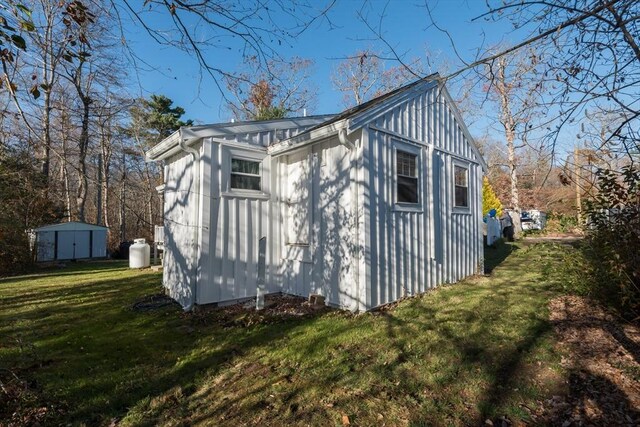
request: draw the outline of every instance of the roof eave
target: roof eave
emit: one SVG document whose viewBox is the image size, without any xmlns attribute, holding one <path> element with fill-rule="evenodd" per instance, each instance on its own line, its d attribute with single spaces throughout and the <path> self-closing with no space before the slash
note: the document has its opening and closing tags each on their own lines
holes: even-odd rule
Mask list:
<svg viewBox="0 0 640 427">
<path fill-rule="evenodd" d="M 145 153 L 145 158 L 147 162 L 151 162 L 163 160 L 173 154 L 172 152 L 177 148 L 179 144 L 179 140 L 181 136 L 181 129 L 178 129 L 169 136 L 164 139 L 159 143 L 150 149 Z"/>
<path fill-rule="evenodd" d="M 317 141 L 325 139 L 337 134 L 342 129 L 348 129 L 349 119 L 344 119 L 310 131 L 295 136 L 279 142 L 268 147 L 267 149 L 267 153 L 273 156 L 278 156 L 303 147 L 313 143 Z"/>
</svg>

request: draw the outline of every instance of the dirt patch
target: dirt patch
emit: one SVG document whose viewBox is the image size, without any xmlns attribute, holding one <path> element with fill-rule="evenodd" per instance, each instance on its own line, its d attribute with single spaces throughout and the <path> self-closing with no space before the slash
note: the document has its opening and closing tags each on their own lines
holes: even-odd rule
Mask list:
<svg viewBox="0 0 640 427">
<path fill-rule="evenodd" d="M 150 311 L 173 305 L 179 308 L 179 304 L 169 296 L 161 293 L 155 294 L 146 296 L 142 298 L 137 301 L 131 306 L 134 311 L 143 312 Z"/>
<path fill-rule="evenodd" d="M 254 299 L 222 307 L 209 306 L 200 306 L 195 312 L 186 314 L 200 323 L 217 323 L 224 327 L 248 326 L 256 324 L 266 324 L 279 322 L 287 319 L 307 317 L 333 310 L 327 306 L 320 306 L 309 304 L 305 298 L 284 294 L 266 295 L 264 309 L 256 311 Z"/>
<path fill-rule="evenodd" d="M 45 425 L 52 423 L 52 421 L 64 415 L 65 411 L 63 405 L 54 403 L 45 398 L 38 389 L 37 384 L 27 382 L 12 371 L 7 369 L 0 369 L 0 425 L 9 427 L 18 426 Z"/>
<path fill-rule="evenodd" d="M 594 302 L 586 298 L 571 296 L 564 296 L 552 300 L 549 305 L 551 322 L 558 337 L 560 349 L 564 355 L 562 364 L 569 374 L 564 395 L 556 395 L 541 404 L 539 416 L 551 425 L 569 426 L 588 425 L 604 425 L 635 426 L 640 425 L 640 336 L 640 328 L 636 325 L 624 323 Z"/>
</svg>

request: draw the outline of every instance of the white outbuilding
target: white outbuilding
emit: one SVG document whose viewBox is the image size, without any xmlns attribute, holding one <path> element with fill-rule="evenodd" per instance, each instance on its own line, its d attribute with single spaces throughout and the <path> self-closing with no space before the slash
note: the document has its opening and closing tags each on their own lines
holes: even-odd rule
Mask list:
<svg viewBox="0 0 640 427">
<path fill-rule="evenodd" d="M 107 227 L 80 222 L 67 222 L 47 225 L 31 230 L 32 246 L 36 252 L 36 258 L 37 262 L 102 258 L 107 257 Z"/>
<path fill-rule="evenodd" d="M 164 161 L 164 287 L 187 311 L 197 304 L 224 303 L 255 296 L 258 278 L 258 241 L 266 236 L 265 292 L 324 296 L 328 304 L 361 312 L 483 271 L 482 206 L 482 175 L 486 166 L 455 105 L 438 75 L 432 75 L 337 115 L 183 127 L 147 152 L 149 161 Z"/>
</svg>

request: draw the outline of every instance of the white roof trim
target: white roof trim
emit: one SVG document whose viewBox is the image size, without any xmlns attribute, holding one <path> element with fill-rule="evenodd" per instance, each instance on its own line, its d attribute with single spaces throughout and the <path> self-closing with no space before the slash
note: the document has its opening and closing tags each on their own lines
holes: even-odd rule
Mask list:
<svg viewBox="0 0 640 427">
<path fill-rule="evenodd" d="M 305 146 L 337 134 L 340 129 L 346 128 L 347 124 L 347 119 L 331 123 L 325 126 L 309 131 L 274 144 L 268 147 L 267 152 L 274 157 L 285 153 Z"/>
<path fill-rule="evenodd" d="M 378 104 L 372 106 L 336 122 L 332 122 L 324 126 L 305 132 L 273 145 L 270 147 L 268 152 L 273 155 L 277 155 L 285 153 L 326 138 L 338 133 L 339 129 L 347 129 L 347 134 L 351 134 L 387 112 L 399 104 L 412 98 L 418 93 L 423 92 L 438 84 L 437 80 L 425 80 L 414 85 L 414 86 L 391 96 Z"/>
<path fill-rule="evenodd" d="M 66 222 L 46 225 L 31 230 L 35 232 L 50 231 L 55 231 L 60 229 L 73 230 L 108 230 L 108 227 L 103 226 L 95 224 L 91 224 L 77 221 Z"/>
<path fill-rule="evenodd" d="M 243 134 L 270 131 L 280 129 L 290 129 L 318 125 L 336 116 L 334 115 L 318 115 L 302 117 L 280 119 L 267 121 L 226 123 L 200 126 L 183 127 L 169 136 L 146 152 L 146 161 L 157 161 L 165 159 L 180 151 L 179 144 L 180 132 L 188 147 L 198 140 L 211 137 L 216 138 L 232 136 Z"/>
</svg>

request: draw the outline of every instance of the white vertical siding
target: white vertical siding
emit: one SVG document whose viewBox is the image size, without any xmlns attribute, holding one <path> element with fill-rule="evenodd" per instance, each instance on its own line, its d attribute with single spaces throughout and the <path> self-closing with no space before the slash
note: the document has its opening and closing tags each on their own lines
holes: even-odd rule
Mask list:
<svg viewBox="0 0 640 427">
<path fill-rule="evenodd" d="M 194 224 L 192 212 L 196 209 L 195 202 L 195 192 L 201 190 L 195 188 L 193 159 L 191 155 L 186 153 L 180 153 L 167 162 L 165 169 L 164 214 L 165 253 L 163 263 L 163 282 L 168 291 L 170 296 L 184 306 L 188 305 L 192 299 L 191 288 L 193 277 L 193 266 L 194 260 L 192 248 Z M 203 144 L 199 144 L 193 148 L 200 149 Z"/>
<path fill-rule="evenodd" d="M 368 309 L 393 301 L 406 295 L 414 295 L 441 284 L 454 282 L 477 272 L 482 256 L 482 244 L 480 228 L 481 208 L 481 166 L 449 105 L 448 100 L 437 87 L 397 106 L 376 119 L 364 141 L 363 163 L 368 171 L 368 184 L 364 203 L 368 210 L 365 221 L 368 235 L 365 259 L 369 265 L 366 304 Z M 395 203 L 395 149 L 412 150 L 417 153 L 420 164 L 420 205 L 413 209 L 404 208 Z M 453 173 L 454 163 L 469 167 L 469 210 L 454 209 L 454 188 Z"/>
<path fill-rule="evenodd" d="M 301 132 L 305 128 L 282 129 L 239 134 L 232 134 L 205 140 L 202 158 L 202 225 L 197 292 L 197 304 L 205 304 L 255 296 L 257 287 L 258 240 L 262 237 L 267 237 L 266 278 L 268 292 L 276 292 L 291 289 L 292 293 L 302 294 L 303 288 L 310 280 L 299 283 L 297 287 L 284 278 L 298 277 L 292 272 L 300 272 L 308 277 L 311 269 L 292 264 L 282 263 L 282 253 L 278 249 L 282 243 L 280 222 L 282 217 L 278 209 L 281 182 L 278 178 L 280 164 L 265 154 L 264 147 Z M 261 153 L 263 194 L 240 194 L 228 191 L 228 160 L 230 156 L 241 155 Z"/>
<path fill-rule="evenodd" d="M 273 248 L 275 265 L 281 260 L 278 274 L 281 278 L 283 292 L 306 296 L 312 292 L 324 295 L 328 303 L 355 310 L 359 308 L 358 290 L 354 280 L 358 264 L 351 258 L 358 240 L 354 228 L 356 214 L 352 210 L 350 165 L 352 160 L 349 150 L 339 144 L 336 137 L 326 141 L 291 154 L 282 156 L 278 162 L 278 191 L 275 198 L 279 206 L 280 219 L 275 222 L 278 226 L 277 246 Z M 304 199 L 304 203 L 308 203 L 308 240 L 305 233 L 298 233 L 300 220 L 290 215 L 292 205 L 299 204 L 298 195 L 300 186 L 304 186 L 304 192 L 310 191 L 309 197 Z M 289 244 L 282 237 L 294 232 L 304 237 L 300 243 L 309 243 L 309 247 Z M 301 175 L 301 169 L 309 172 Z"/>
<path fill-rule="evenodd" d="M 194 193 L 201 195 L 196 304 L 205 304 L 256 296 L 258 239 L 267 236 L 267 290 L 306 296 L 310 293 L 322 293 L 330 304 L 354 310 L 366 310 L 474 274 L 482 261 L 482 239 L 480 231 L 482 171 L 468 140 L 448 104 L 449 100 L 436 87 L 396 105 L 350 136 L 356 147 L 353 151 L 340 144 L 336 135 L 308 147 L 272 158 L 263 147 L 301 132 L 301 128 L 264 131 L 208 138 L 197 146 L 201 153 L 201 189 L 194 189 L 192 157 L 183 153 L 167 161 L 165 196 L 165 258 L 164 281 L 171 296 L 184 305 L 190 304 L 193 266 L 192 250 Z M 419 206 L 400 206 L 396 205 L 395 158 L 398 149 L 416 153 L 419 165 Z M 262 160 L 262 193 L 245 193 L 229 190 L 229 160 L 233 155 Z M 469 166 L 469 210 L 461 211 L 453 208 L 454 185 L 453 172 L 454 162 Z M 306 222 L 291 216 L 292 197 L 305 205 Z M 303 225 L 307 233 L 295 232 L 292 221 Z M 307 189 L 304 198 L 291 189 L 301 186 Z"/>
</svg>

